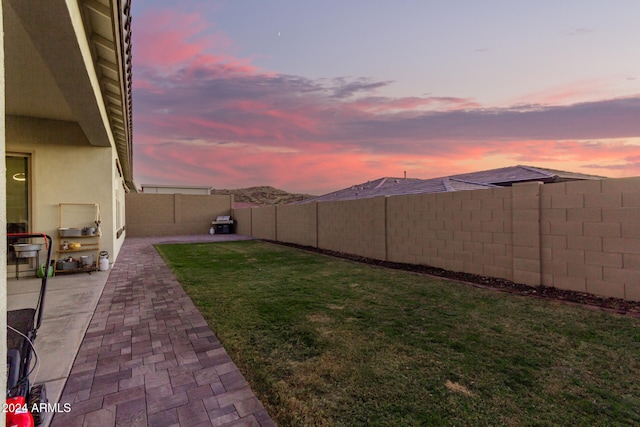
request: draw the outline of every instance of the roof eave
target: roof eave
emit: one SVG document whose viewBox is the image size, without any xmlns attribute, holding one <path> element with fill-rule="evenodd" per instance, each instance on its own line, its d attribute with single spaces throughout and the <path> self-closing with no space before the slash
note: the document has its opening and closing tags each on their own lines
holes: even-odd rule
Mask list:
<svg viewBox="0 0 640 427">
<path fill-rule="evenodd" d="M 93 59 L 109 121 L 109 125 L 118 157 L 120 168 L 125 185 L 129 191 L 135 191 L 132 168 L 132 69 L 131 46 L 131 13 L 130 0 L 108 0 L 108 6 L 103 2 L 96 0 L 81 0 L 86 31 L 92 48 Z M 109 29 L 91 25 L 99 19 L 109 19 Z"/>
</svg>

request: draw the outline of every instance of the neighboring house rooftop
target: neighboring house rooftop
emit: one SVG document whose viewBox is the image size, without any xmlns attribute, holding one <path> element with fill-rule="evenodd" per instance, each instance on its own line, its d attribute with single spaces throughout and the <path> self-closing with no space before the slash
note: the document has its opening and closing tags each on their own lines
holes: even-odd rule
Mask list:
<svg viewBox="0 0 640 427">
<path fill-rule="evenodd" d="M 360 199 L 381 196 L 387 196 L 411 194 L 448 192 L 481 189 L 497 187 L 510 186 L 515 183 L 538 181 L 549 183 L 579 180 L 589 180 L 602 179 L 606 177 L 520 165 L 515 166 L 430 179 L 402 178 L 386 177 L 353 186 L 317 197 L 304 200 L 296 203 L 303 203 Z"/>
<path fill-rule="evenodd" d="M 580 180 L 587 180 L 602 179 L 607 178 L 602 176 L 584 174 L 523 165 L 520 165 L 507 167 L 477 172 L 455 175 L 455 178 L 482 183 L 489 183 L 501 186 L 509 186 L 515 183 L 531 181 L 541 181 L 545 183 L 550 183 Z"/>
<path fill-rule="evenodd" d="M 141 189 L 142 193 L 163 194 L 189 194 L 210 195 L 213 187 L 207 186 L 167 185 L 149 184 L 142 184 Z"/>
</svg>

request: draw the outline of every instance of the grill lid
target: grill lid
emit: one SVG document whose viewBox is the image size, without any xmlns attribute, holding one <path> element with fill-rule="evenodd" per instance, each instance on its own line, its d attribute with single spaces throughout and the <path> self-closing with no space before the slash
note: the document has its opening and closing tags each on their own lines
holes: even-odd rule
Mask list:
<svg viewBox="0 0 640 427">
<path fill-rule="evenodd" d="M 212 221 L 212 224 L 233 224 L 233 219 L 232 221 L 231 216 L 218 216 L 215 221 Z"/>
</svg>

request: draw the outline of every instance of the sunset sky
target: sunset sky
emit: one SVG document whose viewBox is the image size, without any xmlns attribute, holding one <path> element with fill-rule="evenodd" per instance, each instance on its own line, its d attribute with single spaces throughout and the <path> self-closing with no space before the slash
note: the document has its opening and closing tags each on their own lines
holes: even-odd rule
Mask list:
<svg viewBox="0 0 640 427">
<path fill-rule="evenodd" d="M 616 177 L 640 175 L 640 1 L 634 0 L 445 0 L 320 0 L 224 1 L 202 0 L 133 0 L 134 119 L 134 175 L 137 184 L 169 184 L 211 186 L 218 189 L 268 185 L 294 192 L 321 194 L 385 176 L 428 178 L 521 164 Z"/>
</svg>

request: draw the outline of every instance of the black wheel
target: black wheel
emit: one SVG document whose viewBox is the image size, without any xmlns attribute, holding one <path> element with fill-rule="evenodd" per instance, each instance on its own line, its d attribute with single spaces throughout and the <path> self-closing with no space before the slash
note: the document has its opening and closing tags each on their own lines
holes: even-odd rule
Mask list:
<svg viewBox="0 0 640 427">
<path fill-rule="evenodd" d="M 45 384 L 39 384 L 32 387 L 29 392 L 28 396 L 27 401 L 28 408 L 32 415 L 34 420 L 34 425 L 36 426 L 40 425 L 44 418 L 44 414 L 40 410 L 40 403 L 48 403 Z"/>
</svg>

